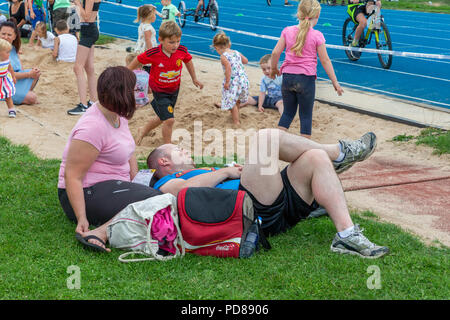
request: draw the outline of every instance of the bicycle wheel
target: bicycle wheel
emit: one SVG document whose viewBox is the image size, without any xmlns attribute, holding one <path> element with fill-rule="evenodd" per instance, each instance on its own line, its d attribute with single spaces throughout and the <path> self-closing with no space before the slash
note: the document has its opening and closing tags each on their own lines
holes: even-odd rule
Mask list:
<svg viewBox="0 0 450 320">
<path fill-rule="evenodd" d="M 267 0 L 268 7 L 269 6 L 271 6 L 271 0 Z"/>
<path fill-rule="evenodd" d="M 211 0 L 210 2 L 209 9 L 209 16 L 210 26 L 213 31 L 215 31 L 217 26 L 218 26 L 219 20 L 219 8 L 217 3 L 215 0 Z"/>
<path fill-rule="evenodd" d="M 186 8 L 184 0 L 179 3 L 178 10 L 181 14 L 178 18 L 178 23 L 181 28 L 182 28 L 185 26 L 186 20 Z"/>
<path fill-rule="evenodd" d="M 352 43 L 356 29 L 356 25 L 350 17 L 348 17 L 345 21 L 343 27 L 342 35 L 343 37 L 343 46 L 347 47 Z M 358 58 L 352 55 L 350 50 L 345 50 L 345 52 L 348 58 L 352 61 L 356 61 L 360 58 Z"/>
<path fill-rule="evenodd" d="M 378 37 L 376 34 L 376 45 L 377 49 L 382 50 L 387 50 L 392 51 L 392 44 L 390 34 L 386 25 L 383 20 L 382 22 L 381 20 L 380 26 L 380 30 L 374 30 L 374 33 L 378 33 Z M 378 56 L 380 63 L 384 69 L 389 69 L 392 64 L 393 57 L 391 54 L 387 54 L 379 53 Z"/>
</svg>

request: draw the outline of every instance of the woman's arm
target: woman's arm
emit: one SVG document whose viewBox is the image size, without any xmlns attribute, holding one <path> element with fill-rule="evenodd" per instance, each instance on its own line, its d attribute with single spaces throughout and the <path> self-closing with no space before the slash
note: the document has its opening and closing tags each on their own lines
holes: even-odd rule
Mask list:
<svg viewBox="0 0 450 320">
<path fill-rule="evenodd" d="M 281 74 L 280 73 L 278 69 L 278 63 L 282 52 L 285 50 L 286 46 L 285 40 L 283 36 L 281 36 L 272 52 L 271 60 L 271 78 L 275 79 L 276 76 Z"/>
<path fill-rule="evenodd" d="M 94 146 L 87 142 L 80 140 L 74 139 L 70 142 L 70 146 L 67 155 L 65 170 L 65 180 L 66 190 L 69 200 L 77 219 L 77 223 L 76 232 L 81 233 L 87 232 L 89 229 L 89 223 L 86 216 L 84 193 L 82 182 L 87 172 L 99 155 L 99 151 Z"/>
<path fill-rule="evenodd" d="M 318 47 L 318 53 L 320 61 L 323 67 L 332 83 L 334 88 L 339 96 L 343 94 L 343 90 L 340 86 L 337 80 L 332 63 L 328 56 L 325 44 L 323 44 Z"/>
<path fill-rule="evenodd" d="M 83 8 L 79 0 L 75 0 L 74 2 L 77 7 L 78 5 L 79 10 L 79 14 L 82 19 L 82 21 L 89 21 L 93 12 L 94 0 L 86 0 L 85 4 L 85 8 Z"/>
<path fill-rule="evenodd" d="M 40 72 L 37 68 L 33 68 L 29 71 L 16 72 L 15 74 L 17 80 L 28 78 L 32 78 L 34 79 L 39 78 L 40 74 Z"/>
<path fill-rule="evenodd" d="M 133 153 L 129 161 L 130 169 L 130 181 L 132 181 L 137 174 L 138 172 L 138 166 L 135 154 Z"/>
</svg>

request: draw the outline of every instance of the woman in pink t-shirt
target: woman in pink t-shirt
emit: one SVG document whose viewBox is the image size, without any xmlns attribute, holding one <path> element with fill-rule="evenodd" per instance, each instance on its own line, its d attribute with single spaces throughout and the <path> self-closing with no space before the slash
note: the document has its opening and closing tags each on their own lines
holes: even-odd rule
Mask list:
<svg viewBox="0 0 450 320">
<path fill-rule="evenodd" d="M 99 101 L 93 104 L 79 120 L 73 129 L 64 150 L 59 173 L 58 188 L 58 194 L 61 205 L 68 218 L 77 224 L 76 231 L 77 239 L 91 247 L 90 243 L 104 248 L 104 241 L 89 233 L 89 225 L 101 225 L 108 221 L 121 210 L 131 203 L 143 200 L 162 193 L 149 187 L 131 182 L 138 170 L 137 162 L 134 153 L 136 147 L 128 126 L 128 121 L 133 115 L 136 109 L 134 90 L 136 79 L 135 74 L 126 67 L 108 67 L 99 77 L 97 84 L 97 90 Z"/>
<path fill-rule="evenodd" d="M 300 134 L 311 139 L 312 117 L 312 112 L 314 104 L 315 94 L 315 82 L 317 75 L 317 54 L 319 57 L 322 65 L 330 79 L 338 95 L 342 94 L 343 90 L 340 86 L 335 75 L 332 63 L 328 56 L 326 49 L 324 36 L 320 31 L 312 29 L 317 23 L 320 15 L 321 7 L 317 0 L 302 0 L 298 6 L 297 16 L 300 21 L 299 25 L 291 26 L 287 27 L 282 31 L 281 36 L 272 53 L 271 66 L 271 76 L 273 78 L 281 72 L 283 76 L 282 91 L 284 110 L 278 124 L 280 129 L 287 130 L 296 114 L 298 107 L 300 120 Z M 278 62 L 281 54 L 286 48 L 285 59 L 279 71 L 278 69 Z"/>
</svg>

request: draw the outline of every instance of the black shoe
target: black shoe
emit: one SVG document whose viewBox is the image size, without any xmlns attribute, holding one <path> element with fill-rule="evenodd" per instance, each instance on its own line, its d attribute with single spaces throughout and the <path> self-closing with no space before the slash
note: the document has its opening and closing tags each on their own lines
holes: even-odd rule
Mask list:
<svg viewBox="0 0 450 320">
<path fill-rule="evenodd" d="M 132 47 L 127 47 L 126 50 L 126 52 L 132 52 L 133 47 L 132 49 Z"/>
<path fill-rule="evenodd" d="M 194 15 L 194 22 L 198 22 L 199 21 L 199 17 L 196 13 L 196 15 Z"/>
<path fill-rule="evenodd" d="M 70 115 L 81 115 L 85 113 L 87 109 L 88 108 L 81 103 L 79 103 L 76 107 L 66 112 Z"/>
<path fill-rule="evenodd" d="M 95 103 L 90 100 L 88 100 L 87 104 L 87 108 L 91 107 L 91 106 Z"/>
<path fill-rule="evenodd" d="M 286 7 L 288 7 L 295 6 L 291 3 L 288 2 L 283 5 Z"/>
</svg>

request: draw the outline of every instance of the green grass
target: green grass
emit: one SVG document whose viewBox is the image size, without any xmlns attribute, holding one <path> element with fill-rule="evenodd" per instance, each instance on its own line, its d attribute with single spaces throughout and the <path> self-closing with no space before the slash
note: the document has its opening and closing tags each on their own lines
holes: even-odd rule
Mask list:
<svg viewBox="0 0 450 320">
<path fill-rule="evenodd" d="M 101 34 L 100 34 L 98 39 L 95 44 L 98 45 L 104 45 L 106 44 L 115 42 L 118 39 L 113 37 Z M 29 42 L 29 38 L 21 38 L 22 45 L 23 44 L 28 44 Z"/>
<path fill-rule="evenodd" d="M 450 13 L 450 0 L 432 0 L 430 5 L 429 1 L 419 0 L 410 0 L 388 1 L 383 0 L 382 3 L 382 8 L 387 9 L 394 9 L 405 10 L 418 11 L 440 13 Z"/>
<path fill-rule="evenodd" d="M 430 128 L 426 128 L 420 132 L 419 136 L 415 137 L 411 135 L 398 135 L 393 138 L 392 141 L 406 142 L 412 140 L 416 140 L 416 145 L 424 144 L 433 148 L 434 149 L 433 154 L 437 154 L 439 155 L 446 154 L 450 154 L 450 131 L 440 129 Z"/>
<path fill-rule="evenodd" d="M 336 230 L 331 221 L 325 217 L 302 222 L 284 234 L 270 238 L 273 249 L 246 260 L 203 257 L 188 254 L 182 259 L 176 259 L 166 262 L 147 262 L 124 264 L 116 260 L 123 251 L 115 249 L 109 254 L 94 253 L 83 249 L 74 237 L 75 224 L 68 221 L 59 205 L 56 186 L 59 167 L 59 160 L 41 160 L 34 156 L 27 147 L 11 145 L 5 138 L 0 138 L 0 291 L 0 299 L 242 299 L 247 300 L 260 299 L 446 299 L 450 296 L 449 269 L 449 247 L 427 247 L 416 238 L 393 225 L 377 222 L 373 213 L 367 212 L 362 215 L 353 213 L 352 218 L 366 229 L 365 234 L 374 242 L 389 246 L 392 251 L 390 255 L 378 260 L 365 260 L 357 257 L 334 254 L 328 250 Z M 67 282 L 69 275 L 68 268 L 73 265 L 79 267 L 81 274 L 81 289 L 68 289 Z M 368 267 L 375 265 L 380 269 L 381 289 L 367 289 L 367 279 L 374 274 L 368 272 Z"/>
</svg>

